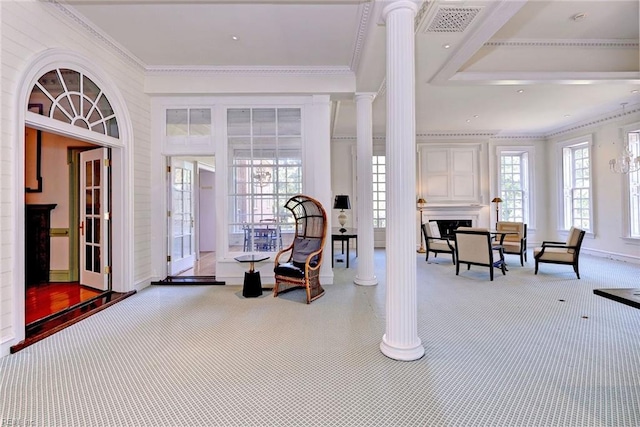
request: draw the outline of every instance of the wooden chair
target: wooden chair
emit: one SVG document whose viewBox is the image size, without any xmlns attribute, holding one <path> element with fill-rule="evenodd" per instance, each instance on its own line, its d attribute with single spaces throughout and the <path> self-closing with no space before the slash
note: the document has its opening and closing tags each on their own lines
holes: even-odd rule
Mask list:
<svg viewBox="0 0 640 427">
<path fill-rule="evenodd" d="M 320 283 L 320 268 L 322 264 L 327 228 L 326 212 L 318 201 L 308 196 L 302 195 L 296 195 L 287 201 L 284 206 L 292 212 L 295 220 L 295 234 L 292 244 L 277 253 L 274 266 L 275 282 L 273 293 L 275 297 L 280 293 L 297 288 L 306 288 L 306 304 L 324 295 L 324 290 Z"/>
<path fill-rule="evenodd" d="M 571 226 L 566 242 L 542 241 L 542 247 L 538 247 L 534 249 L 535 267 L 535 274 L 537 274 L 539 263 L 547 263 L 572 265 L 578 279 L 580 279 L 579 270 L 579 256 L 581 245 L 586 231 L 582 230 Z"/>
<path fill-rule="evenodd" d="M 459 227 L 454 232 L 455 236 L 456 264 L 456 275 L 459 275 L 460 264 L 467 264 L 468 271 L 471 265 L 489 267 L 490 271 L 490 280 L 493 281 L 494 273 L 494 268 L 500 268 L 504 276 L 506 272 L 503 253 L 501 245 L 496 246 L 492 240 L 490 232 L 486 229 L 481 228 Z"/>
<path fill-rule="evenodd" d="M 507 231 L 516 232 L 519 234 L 509 234 L 505 235 L 502 244 L 504 254 L 515 254 L 520 256 L 521 266 L 524 266 L 524 262 L 527 261 L 527 225 L 522 222 L 514 222 L 498 221 L 496 228 L 497 231 Z"/>
<path fill-rule="evenodd" d="M 436 258 L 438 253 L 444 253 L 451 254 L 453 263 L 455 264 L 455 241 L 441 237 L 437 222 L 435 221 L 429 221 L 428 223 L 422 224 L 422 230 L 426 243 L 426 257 L 425 261 L 428 261 L 429 257 L 429 252 L 433 252 Z"/>
</svg>

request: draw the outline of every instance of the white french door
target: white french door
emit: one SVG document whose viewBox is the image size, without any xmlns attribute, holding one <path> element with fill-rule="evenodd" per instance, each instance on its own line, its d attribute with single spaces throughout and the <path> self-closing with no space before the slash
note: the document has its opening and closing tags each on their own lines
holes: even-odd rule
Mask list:
<svg viewBox="0 0 640 427">
<path fill-rule="evenodd" d="M 177 159 L 171 159 L 171 172 L 170 195 L 169 239 L 170 256 L 169 267 L 170 275 L 176 275 L 186 270 L 194 267 L 195 261 L 194 217 L 194 163 Z"/>
<path fill-rule="evenodd" d="M 108 148 L 98 148 L 80 153 L 80 280 L 80 284 L 106 291 L 109 287 L 109 280 L 110 272 L 106 270 L 109 265 L 109 242 L 110 210 L 109 201 Z"/>
</svg>

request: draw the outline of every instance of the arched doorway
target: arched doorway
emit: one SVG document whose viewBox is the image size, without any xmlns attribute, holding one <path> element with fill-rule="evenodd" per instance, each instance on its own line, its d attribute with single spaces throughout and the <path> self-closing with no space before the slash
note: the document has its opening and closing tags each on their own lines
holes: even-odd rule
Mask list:
<svg viewBox="0 0 640 427">
<path fill-rule="evenodd" d="M 91 236 L 97 236 L 96 227 L 111 236 L 109 241 L 102 237 L 101 242 L 110 243 L 111 249 L 94 245 L 94 239 L 85 239 L 82 246 L 84 269 L 88 266 L 97 271 L 108 281 L 109 288 L 119 292 L 133 291 L 133 272 L 131 253 L 133 245 L 131 189 L 127 183 L 132 182 L 132 134 L 131 122 L 125 103 L 118 90 L 91 61 L 76 53 L 52 48 L 40 54 L 29 66 L 22 79 L 16 104 L 17 124 L 15 135 L 16 218 L 15 241 L 18 254 L 25 252 L 25 191 L 34 192 L 34 186 L 26 184 L 26 148 L 25 129 L 29 128 L 39 132 L 62 136 L 89 143 L 104 153 L 110 153 L 110 170 L 111 196 L 108 202 L 101 190 L 91 184 L 83 190 L 89 195 L 90 204 L 94 207 L 108 207 L 108 211 L 93 212 L 83 216 L 84 226 L 82 233 L 87 230 L 87 221 L 91 221 Z M 25 329 L 25 257 L 15 256 L 15 325 L 14 332 L 19 341 L 24 339 Z M 102 159 L 90 163 L 102 169 L 107 163 Z"/>
</svg>

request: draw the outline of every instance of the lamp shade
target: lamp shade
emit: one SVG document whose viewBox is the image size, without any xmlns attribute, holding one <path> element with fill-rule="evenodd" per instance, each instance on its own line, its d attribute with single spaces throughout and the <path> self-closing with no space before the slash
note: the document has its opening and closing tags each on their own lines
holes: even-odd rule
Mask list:
<svg viewBox="0 0 640 427">
<path fill-rule="evenodd" d="M 418 209 L 420 209 L 424 208 L 427 203 L 425 199 L 421 197 L 417 200 L 416 204 Z"/>
<path fill-rule="evenodd" d="M 500 197 L 496 197 L 490 202 L 495 203 L 499 203 L 503 202 L 503 201 Z"/>
<path fill-rule="evenodd" d="M 336 195 L 335 197 L 333 209 L 351 209 L 349 197 L 348 195 Z"/>
</svg>

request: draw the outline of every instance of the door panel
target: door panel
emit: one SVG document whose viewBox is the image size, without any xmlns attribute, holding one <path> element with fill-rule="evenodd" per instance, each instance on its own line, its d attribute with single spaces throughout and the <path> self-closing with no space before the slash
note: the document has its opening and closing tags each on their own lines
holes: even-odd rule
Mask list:
<svg viewBox="0 0 640 427">
<path fill-rule="evenodd" d="M 194 218 L 194 163 L 187 161 L 172 159 L 171 164 L 170 206 L 169 231 L 169 245 L 171 258 L 169 264 L 170 275 L 176 275 L 186 270 L 194 267 L 195 259 Z"/>
<path fill-rule="evenodd" d="M 106 291 L 109 287 L 109 273 L 105 270 L 109 263 L 109 243 L 108 239 L 110 222 L 109 201 L 108 148 L 99 148 L 80 153 L 80 263 L 80 284 Z"/>
</svg>

